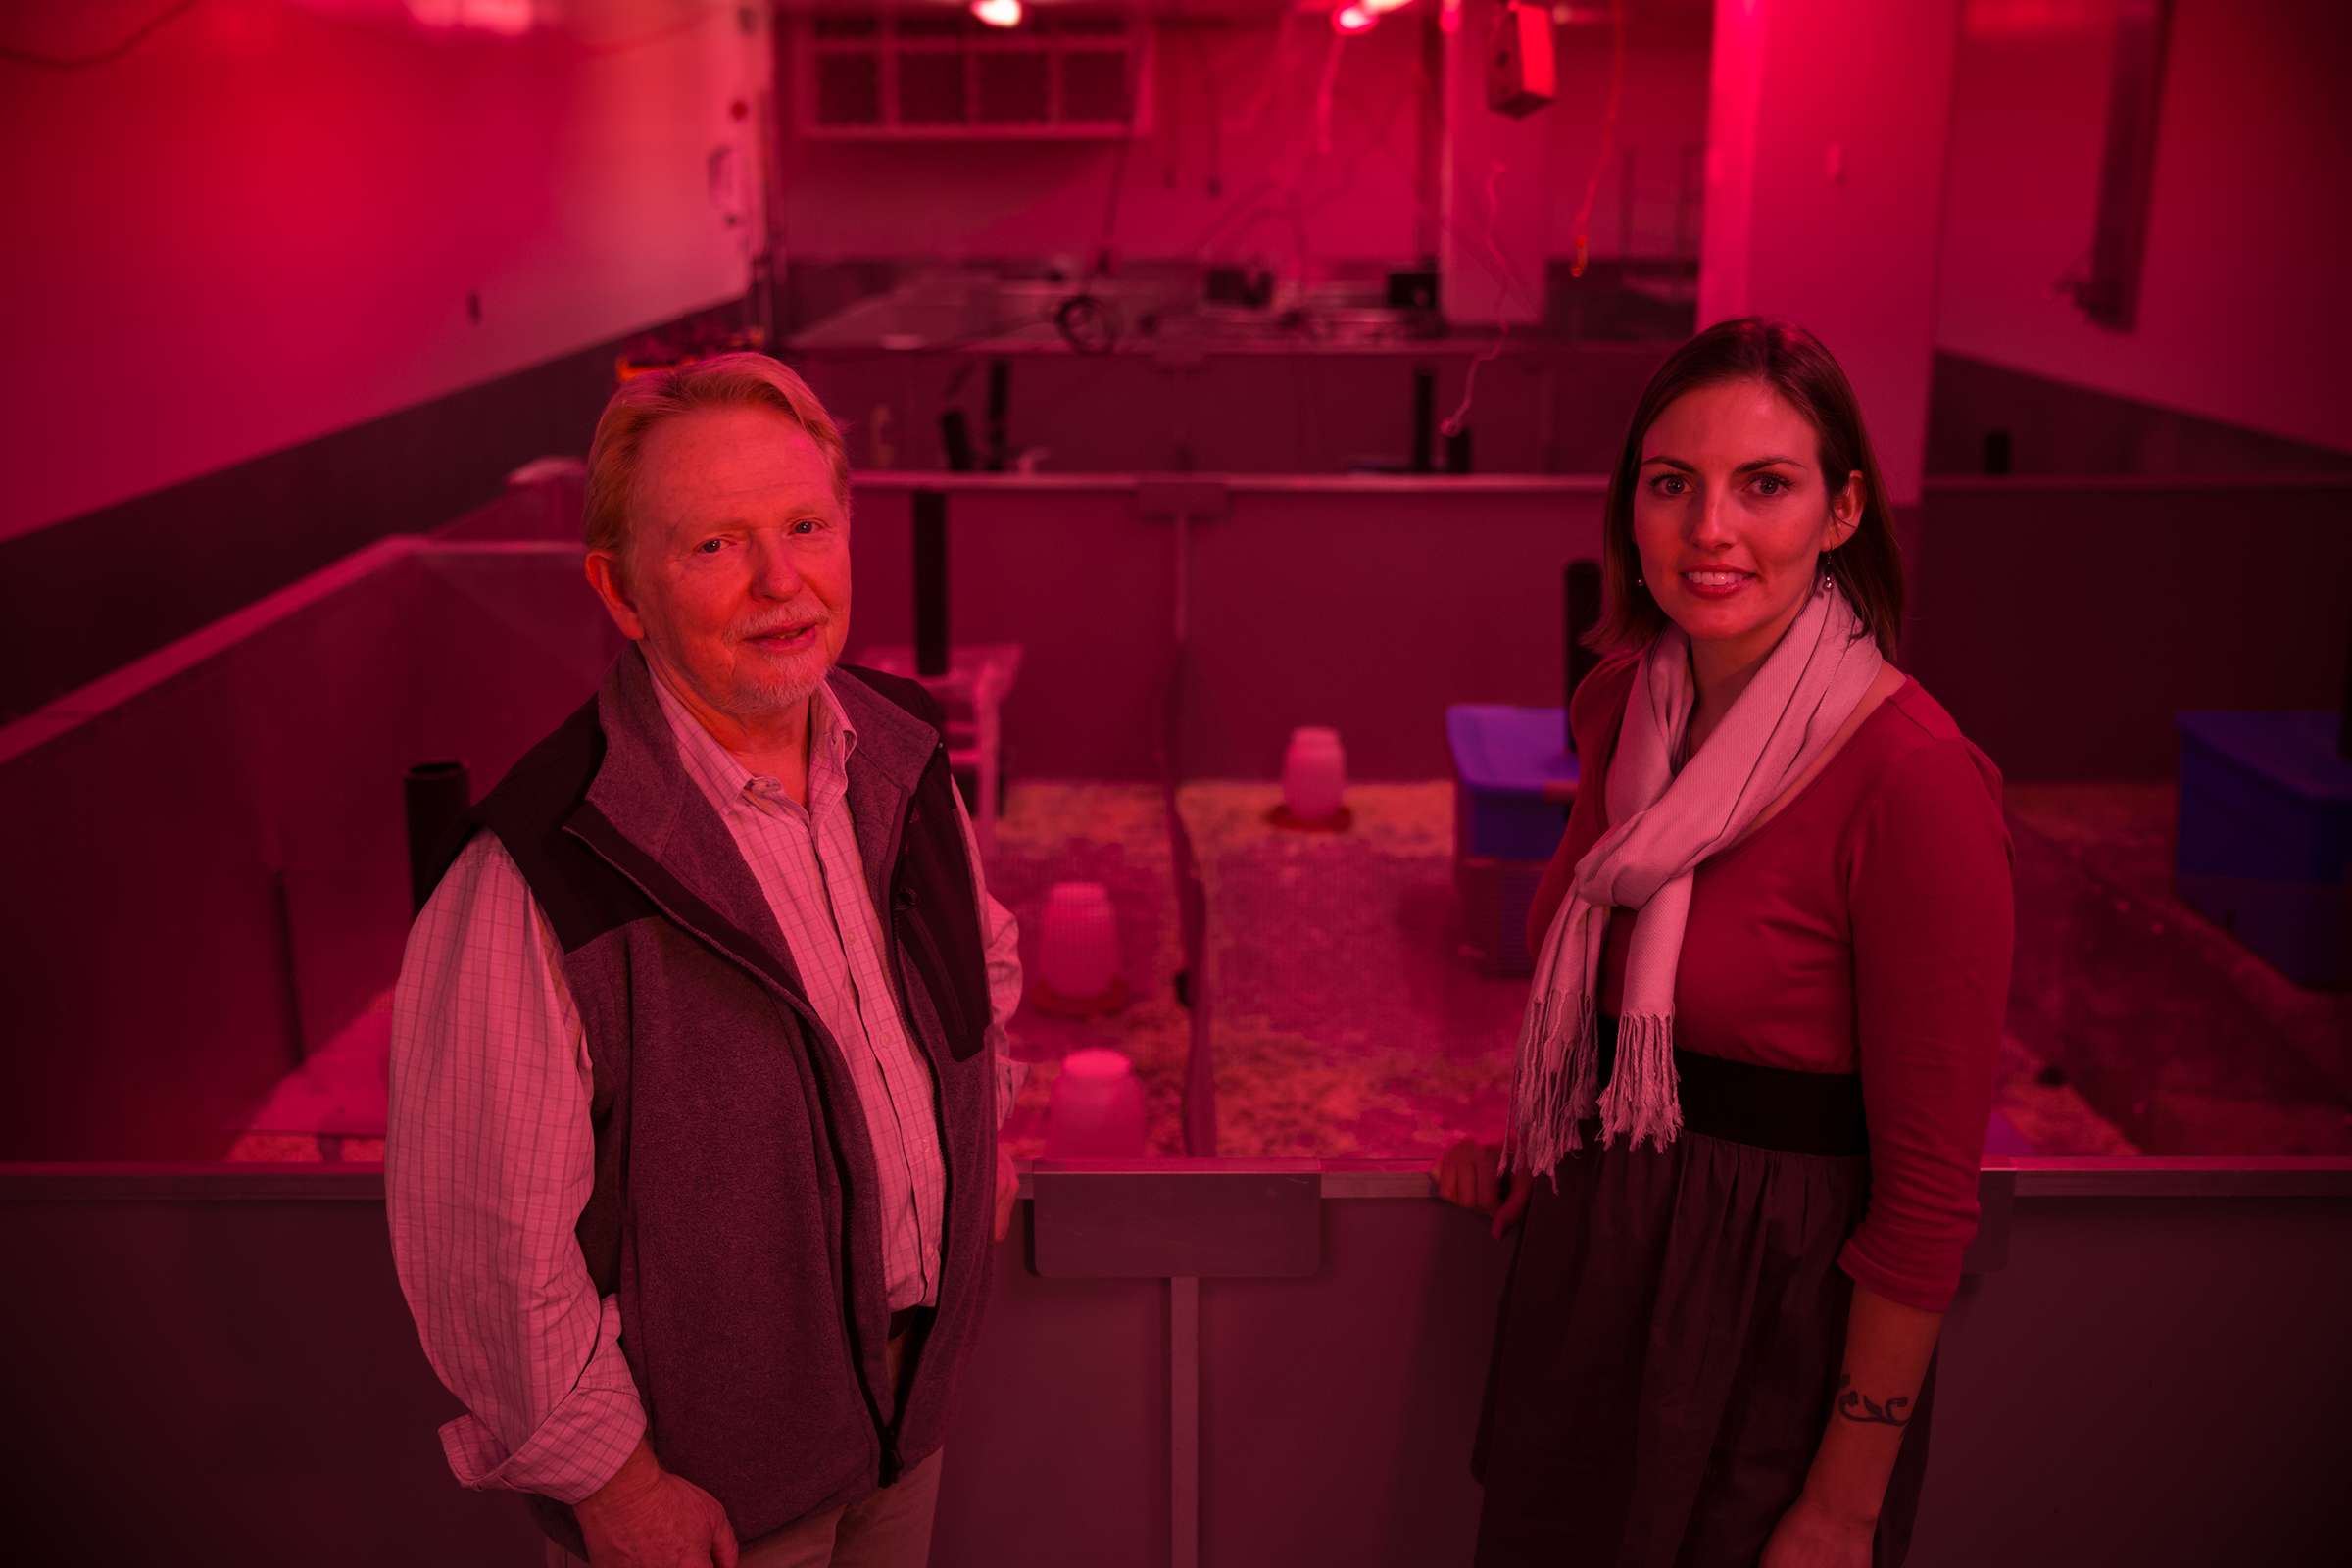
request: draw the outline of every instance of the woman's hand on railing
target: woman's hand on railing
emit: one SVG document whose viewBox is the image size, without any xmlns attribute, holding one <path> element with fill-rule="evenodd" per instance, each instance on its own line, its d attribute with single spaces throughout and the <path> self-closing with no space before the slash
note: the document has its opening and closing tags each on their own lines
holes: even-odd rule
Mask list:
<svg viewBox="0 0 2352 1568">
<path fill-rule="evenodd" d="M 1500 1171 L 1501 1143 L 1465 1139 L 1443 1152 L 1433 1166 L 1432 1174 L 1438 1185 L 1438 1196 L 1445 1200 L 1493 1216 L 1492 1234 L 1498 1240 L 1521 1218 L 1527 1205 L 1531 1184 Z"/>
<path fill-rule="evenodd" d="M 1002 1243 L 1008 1234 L 1011 1215 L 1018 1196 L 1019 1177 L 1012 1158 L 1007 1149 L 1001 1143 L 997 1147 L 997 1180 L 995 1200 L 994 1241 Z"/>
</svg>

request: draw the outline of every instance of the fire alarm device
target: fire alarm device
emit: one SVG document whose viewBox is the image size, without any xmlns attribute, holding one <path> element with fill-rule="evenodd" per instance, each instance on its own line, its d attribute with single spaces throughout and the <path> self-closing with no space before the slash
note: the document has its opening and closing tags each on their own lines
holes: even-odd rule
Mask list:
<svg viewBox="0 0 2352 1568">
<path fill-rule="evenodd" d="M 1550 15 L 1545 8 L 1512 2 L 1500 9 L 1489 33 L 1487 99 L 1490 109 L 1518 119 L 1551 102 L 1555 94 L 1556 84 Z"/>
</svg>

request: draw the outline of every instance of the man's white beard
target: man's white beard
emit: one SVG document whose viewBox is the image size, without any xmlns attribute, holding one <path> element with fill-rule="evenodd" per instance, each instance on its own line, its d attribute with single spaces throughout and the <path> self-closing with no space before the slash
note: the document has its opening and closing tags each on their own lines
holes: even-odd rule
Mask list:
<svg viewBox="0 0 2352 1568">
<path fill-rule="evenodd" d="M 792 662 L 789 670 L 769 679 L 737 680 L 723 693 L 710 694 L 713 706 L 746 724 L 780 715 L 807 703 L 830 671 L 832 661 L 819 648 Z"/>
<path fill-rule="evenodd" d="M 833 614 L 812 597 L 784 606 L 782 612 L 765 614 L 749 624 L 739 624 L 727 634 L 732 647 L 730 677 L 723 689 L 705 693 L 705 699 L 714 708 L 754 729 L 805 707 L 829 671 L 837 657 L 826 641 Z M 749 638 L 794 623 L 805 616 L 815 623 L 818 632 L 811 647 L 781 662 L 743 646 Z"/>
</svg>

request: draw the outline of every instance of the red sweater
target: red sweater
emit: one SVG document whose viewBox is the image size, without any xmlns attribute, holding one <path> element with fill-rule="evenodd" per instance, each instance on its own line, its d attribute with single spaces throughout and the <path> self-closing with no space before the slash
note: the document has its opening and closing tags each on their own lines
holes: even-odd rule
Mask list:
<svg viewBox="0 0 2352 1568">
<path fill-rule="evenodd" d="M 1861 1075 L 1872 1158 L 1869 1208 L 1839 1259 L 1847 1274 L 1886 1298 L 1932 1311 L 1948 1307 L 1978 1216 L 1977 1190 L 2014 939 L 2011 857 L 1998 772 L 1915 681 L 1905 680 L 1786 809 L 1743 842 L 1698 865 L 1676 983 L 1676 1043 L 1681 1049 L 1773 1067 Z M 1530 913 L 1530 951 L 1539 946 L 1563 899 L 1575 864 L 1609 824 L 1602 788 L 1638 665 L 1633 655 L 1606 660 L 1579 687 L 1570 712 L 1587 781 Z M 1600 1010 L 1617 1015 L 1636 909 L 1613 913 L 1604 946 Z"/>
</svg>

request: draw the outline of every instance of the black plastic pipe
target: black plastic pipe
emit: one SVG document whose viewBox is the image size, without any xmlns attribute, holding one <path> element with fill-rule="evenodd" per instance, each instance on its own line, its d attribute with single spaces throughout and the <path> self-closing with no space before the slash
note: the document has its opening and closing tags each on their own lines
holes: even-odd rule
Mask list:
<svg viewBox="0 0 2352 1568">
<path fill-rule="evenodd" d="M 1582 680 L 1598 663 L 1598 655 L 1586 645 L 1586 638 L 1599 622 L 1601 603 L 1601 573 L 1599 564 L 1590 559 L 1569 562 L 1564 572 L 1565 591 L 1566 665 L 1564 710 L 1571 701 Z M 1573 733 L 1569 728 L 1565 744 L 1571 754 L 1577 749 Z"/>
<path fill-rule="evenodd" d="M 431 760 L 408 767 L 403 779 L 413 913 L 420 912 L 431 891 L 432 871 L 444 840 L 471 804 L 468 766 L 463 760 Z"/>
<path fill-rule="evenodd" d="M 913 494 L 913 566 L 915 645 L 917 672 L 923 675 L 942 675 L 949 671 L 947 496 L 943 491 L 917 490 Z"/>
<path fill-rule="evenodd" d="M 988 471 L 1004 471 L 1008 455 L 1008 421 L 1010 383 L 1012 367 L 1009 359 L 998 358 L 990 361 L 985 431 L 987 446 L 986 467 Z"/>
<path fill-rule="evenodd" d="M 2338 756 L 2352 760 L 2352 639 L 2347 640 L 2347 664 L 2338 739 Z"/>
<path fill-rule="evenodd" d="M 943 450 L 947 467 L 952 471 L 963 472 L 974 471 L 976 466 L 967 415 L 960 409 L 949 409 L 940 417 Z"/>
<path fill-rule="evenodd" d="M 1414 473 L 1433 472 L 1433 450 L 1435 438 L 1435 370 L 1426 367 L 1416 367 L 1413 372 L 1413 396 L 1412 440 L 1409 468 Z"/>
</svg>

